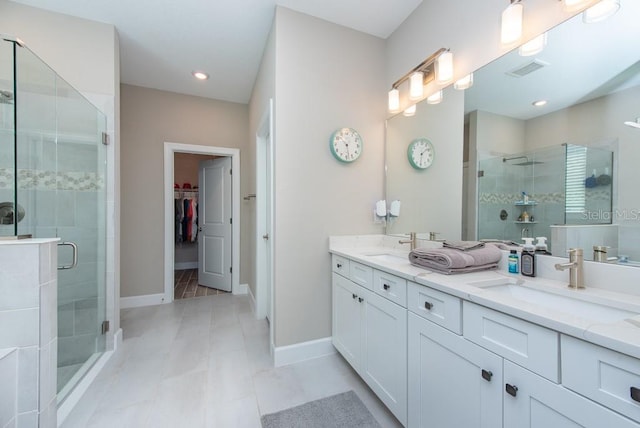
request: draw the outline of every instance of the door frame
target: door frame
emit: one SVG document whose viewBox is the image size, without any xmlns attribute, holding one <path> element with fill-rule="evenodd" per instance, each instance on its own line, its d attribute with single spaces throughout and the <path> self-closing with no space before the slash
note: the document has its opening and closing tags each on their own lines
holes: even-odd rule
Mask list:
<svg viewBox="0 0 640 428">
<path fill-rule="evenodd" d="M 270 335 L 270 347 L 272 355 L 274 347 L 275 305 L 274 245 L 275 241 L 274 219 L 275 214 L 274 199 L 274 145 L 273 100 L 269 98 L 269 102 L 256 131 L 256 236 L 256 273 L 255 277 L 256 285 L 256 303 L 255 312 L 256 318 L 263 319 L 268 313 L 272 316 L 269 321 Z M 267 265 L 267 255 L 265 246 L 260 244 L 264 243 L 263 236 L 266 230 L 271 234 L 267 243 L 271 256 L 269 265 Z M 267 171 L 267 148 L 270 154 L 270 187 L 268 188 L 264 178 Z M 266 225 L 266 208 L 270 206 L 270 224 Z M 271 298 L 267 301 L 268 292 L 267 287 L 271 287 Z"/>
<path fill-rule="evenodd" d="M 232 253 L 231 257 L 232 269 L 232 294 L 240 293 L 239 278 L 240 240 L 240 149 L 168 142 L 164 142 L 164 303 L 171 303 L 174 299 L 174 274 L 175 254 L 174 231 L 175 223 L 173 190 L 174 192 L 174 153 L 200 154 L 231 157 L 233 174 L 232 175 Z"/>
</svg>

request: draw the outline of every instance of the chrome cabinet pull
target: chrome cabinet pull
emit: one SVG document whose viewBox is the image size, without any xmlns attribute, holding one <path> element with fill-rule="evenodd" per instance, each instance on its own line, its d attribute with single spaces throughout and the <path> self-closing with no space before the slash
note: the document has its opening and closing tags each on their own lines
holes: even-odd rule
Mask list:
<svg viewBox="0 0 640 428">
<path fill-rule="evenodd" d="M 387 284 L 383 284 L 383 286 L 384 290 L 388 290 L 390 287 L 391 286 Z"/>
<path fill-rule="evenodd" d="M 510 395 L 514 397 L 516 397 L 518 389 L 517 386 L 514 385 L 506 384 L 505 387 L 506 392 Z"/>
<path fill-rule="evenodd" d="M 630 387 L 630 393 L 631 399 L 637 402 L 640 402 L 640 388 L 632 387 Z"/>
<path fill-rule="evenodd" d="M 58 243 L 58 246 L 70 246 L 72 249 L 72 261 L 71 265 L 67 265 L 59 266 L 56 268 L 59 270 L 65 270 L 72 269 L 76 267 L 78 262 L 78 249 L 77 245 L 73 242 L 67 241 L 69 242 L 66 242 Z"/>
<path fill-rule="evenodd" d="M 429 302 L 425 301 L 424 306 L 426 310 L 431 310 L 433 306 L 433 304 Z"/>
</svg>

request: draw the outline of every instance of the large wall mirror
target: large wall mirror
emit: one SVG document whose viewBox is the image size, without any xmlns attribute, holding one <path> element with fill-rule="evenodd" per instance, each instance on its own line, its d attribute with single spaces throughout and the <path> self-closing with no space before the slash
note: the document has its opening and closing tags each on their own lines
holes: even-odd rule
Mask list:
<svg viewBox="0 0 640 428">
<path fill-rule="evenodd" d="M 590 259 L 594 244 L 609 247 L 609 258 L 624 256 L 621 262 L 633 265 L 640 260 L 640 159 L 640 129 L 624 124 L 640 118 L 640 52 L 635 45 L 640 36 L 640 2 L 625 1 L 615 15 L 602 22 L 585 24 L 580 14 L 548 31 L 543 51 L 524 57 L 517 49 L 474 72 L 474 85 L 463 92 L 448 88 L 444 91 L 444 101 L 437 105 L 419 104 L 415 117 L 396 116 L 388 120 L 386 148 L 386 198 L 402 200 L 402 214 L 387 225 L 388 234 L 439 232 L 442 239 L 469 239 L 492 238 L 520 242 L 523 236 L 547 236 L 553 255 L 564 256 L 568 246 L 585 249 L 585 258 Z M 435 150 L 434 164 L 425 170 L 416 170 L 407 160 L 407 146 L 416 138 L 430 138 Z M 535 101 L 546 101 L 545 105 L 535 106 Z"/>
</svg>

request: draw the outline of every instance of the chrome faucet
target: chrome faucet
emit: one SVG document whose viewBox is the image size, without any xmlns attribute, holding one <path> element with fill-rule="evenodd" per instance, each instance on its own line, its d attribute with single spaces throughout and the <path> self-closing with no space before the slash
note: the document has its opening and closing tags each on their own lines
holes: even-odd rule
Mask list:
<svg viewBox="0 0 640 428">
<path fill-rule="evenodd" d="M 410 232 L 409 235 L 409 239 L 407 240 L 399 240 L 398 242 L 401 244 L 409 243 L 410 245 L 410 249 L 413 250 L 416 248 L 416 232 Z"/>
<path fill-rule="evenodd" d="M 584 289 L 583 256 L 583 250 L 579 248 L 572 248 L 568 250 L 569 256 L 569 263 L 559 264 L 561 263 L 555 264 L 555 269 L 563 271 L 570 268 L 570 281 L 568 285 L 569 288 L 578 289 Z"/>
</svg>

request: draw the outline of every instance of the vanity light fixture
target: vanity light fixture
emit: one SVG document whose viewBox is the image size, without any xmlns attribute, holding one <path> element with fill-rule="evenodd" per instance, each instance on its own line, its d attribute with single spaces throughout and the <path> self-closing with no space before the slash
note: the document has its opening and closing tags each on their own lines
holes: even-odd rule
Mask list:
<svg viewBox="0 0 640 428">
<path fill-rule="evenodd" d="M 410 76 L 409 83 L 409 99 L 414 101 L 419 100 L 423 97 L 424 93 L 423 94 L 424 78 L 424 73 L 420 71 L 416 71 Z"/>
<path fill-rule="evenodd" d="M 437 83 L 443 85 L 449 83 L 453 78 L 453 53 L 447 50 L 440 55 L 436 61 L 436 79 Z"/>
<path fill-rule="evenodd" d="M 192 74 L 196 79 L 201 80 L 207 80 L 209 77 L 210 76 L 206 73 L 201 71 L 193 71 Z"/>
<path fill-rule="evenodd" d="M 390 90 L 388 94 L 388 108 L 389 112 L 394 113 L 396 113 L 400 111 L 400 109 L 399 90 L 395 88 L 391 90 Z"/>
<path fill-rule="evenodd" d="M 424 86 L 435 79 L 434 63 L 443 53 L 449 50 L 441 48 L 391 85 L 391 89 L 388 94 L 388 109 L 391 114 L 400 111 L 399 88 L 405 81 L 410 80 L 410 91 L 409 98 L 412 100 L 417 100 L 423 97 Z M 419 90 L 421 95 L 417 96 Z M 411 110 L 410 106 L 407 110 Z M 421 80 L 420 85 L 418 80 Z M 421 79 L 418 77 L 422 75 Z"/>
<path fill-rule="evenodd" d="M 511 0 L 511 4 L 503 11 L 501 18 L 501 43 L 504 45 L 510 45 L 520 40 L 522 35 L 523 21 L 523 6 L 520 0 Z"/>
<path fill-rule="evenodd" d="M 583 13 L 583 22 L 588 24 L 600 22 L 605 20 L 615 14 L 619 10 L 620 6 L 620 0 L 601 0 L 601 1 L 587 9 Z"/>
<path fill-rule="evenodd" d="M 541 107 L 547 104 L 547 100 L 537 100 L 532 103 L 533 106 L 537 107 Z"/>
<path fill-rule="evenodd" d="M 625 121 L 624 124 L 625 125 L 636 128 L 640 129 L 640 117 L 633 121 Z"/>
<path fill-rule="evenodd" d="M 427 96 L 426 102 L 429 104 L 439 104 L 443 99 L 443 93 L 441 89 L 433 94 L 428 97 Z"/>
<path fill-rule="evenodd" d="M 580 9 L 591 1 L 592 0 L 560 0 L 563 2 L 565 10 L 570 11 L 575 11 L 579 9 Z"/>
<path fill-rule="evenodd" d="M 520 56 L 531 56 L 535 55 L 539 53 L 543 50 L 547 43 L 547 33 L 545 32 L 526 43 L 520 46 L 518 51 Z"/>
<path fill-rule="evenodd" d="M 471 73 L 466 76 L 458 80 L 454 83 L 454 88 L 458 90 L 464 90 L 470 88 L 473 84 L 473 73 Z"/>
<path fill-rule="evenodd" d="M 413 104 L 403 111 L 403 115 L 407 117 L 411 117 L 415 115 L 416 111 L 416 104 Z"/>
</svg>

